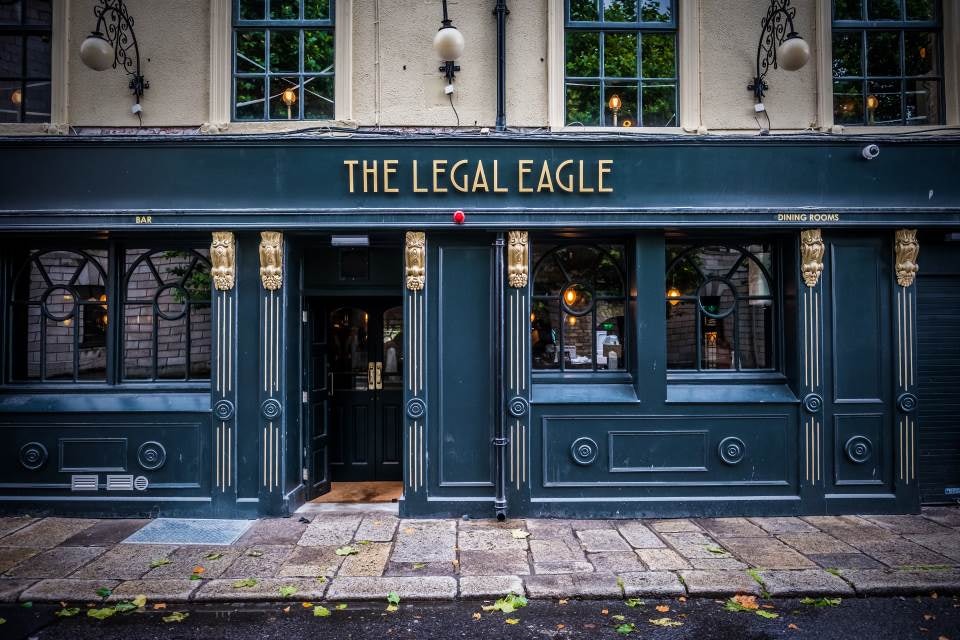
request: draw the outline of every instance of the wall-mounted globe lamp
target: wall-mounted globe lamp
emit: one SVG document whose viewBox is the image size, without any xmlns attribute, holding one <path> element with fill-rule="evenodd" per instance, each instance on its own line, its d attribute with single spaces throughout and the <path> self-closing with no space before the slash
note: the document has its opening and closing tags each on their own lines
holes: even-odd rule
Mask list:
<svg viewBox="0 0 960 640">
<path fill-rule="evenodd" d="M 666 291 L 666 296 L 671 306 L 676 306 L 680 301 L 681 293 L 679 289 L 674 286 Z"/>
<path fill-rule="evenodd" d="M 612 112 L 613 118 L 613 125 L 614 127 L 618 126 L 617 117 L 618 119 L 618 114 L 622 107 L 622 100 L 617 94 L 613 94 L 608 101 L 608 109 Z"/>
<path fill-rule="evenodd" d="M 877 97 L 871 94 L 867 96 L 866 100 L 867 116 L 867 120 L 868 124 L 874 124 L 875 111 L 879 105 L 879 101 Z"/>
<path fill-rule="evenodd" d="M 292 119 L 292 106 L 296 103 L 297 97 L 296 89 L 287 87 L 281 94 L 281 100 L 286 106 L 287 110 L 288 120 Z"/>
<path fill-rule="evenodd" d="M 797 9 L 790 6 L 790 0 L 771 0 L 770 7 L 762 22 L 762 27 L 757 51 L 755 76 L 747 89 L 753 92 L 758 105 L 762 105 L 764 96 L 769 87 L 765 81 L 766 75 L 770 68 L 782 68 L 789 71 L 796 71 L 803 67 L 810 58 L 810 48 L 808 43 L 802 39 L 796 31 L 793 22 Z"/>
<path fill-rule="evenodd" d="M 456 59 L 462 56 L 465 46 L 465 41 L 461 32 L 453 26 L 448 16 L 447 1 L 443 0 L 442 4 L 443 12 L 442 25 L 435 36 L 433 42 L 433 48 L 440 59 L 444 61 L 444 65 L 438 68 L 445 74 L 448 85 L 452 85 L 455 76 L 455 72 L 460 71 L 460 66 L 455 64 Z"/>
<path fill-rule="evenodd" d="M 100 0 L 94 8 L 94 14 L 97 19 L 95 29 L 82 43 L 80 49 L 80 58 L 86 66 L 99 72 L 110 67 L 117 69 L 118 65 L 131 77 L 129 87 L 136 100 L 131 111 L 142 120 L 140 100 L 150 85 L 141 73 L 139 48 L 134 29 L 134 20 L 129 14 L 123 0 Z"/>
</svg>

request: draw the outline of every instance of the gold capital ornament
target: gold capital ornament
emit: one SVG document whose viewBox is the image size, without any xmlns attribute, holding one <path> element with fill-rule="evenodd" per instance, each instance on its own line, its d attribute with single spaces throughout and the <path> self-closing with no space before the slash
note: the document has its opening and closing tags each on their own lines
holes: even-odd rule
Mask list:
<svg viewBox="0 0 960 640">
<path fill-rule="evenodd" d="M 820 229 L 801 230 L 801 267 L 804 281 L 807 286 L 811 288 L 816 286 L 823 270 L 823 259 L 825 248 L 822 238 Z"/>
<path fill-rule="evenodd" d="M 511 288 L 523 288 L 527 286 L 528 280 L 528 232 L 524 231 L 510 231 L 508 234 L 508 283 Z"/>
<path fill-rule="evenodd" d="M 277 290 L 282 286 L 283 275 L 282 271 L 283 255 L 283 240 L 281 232 L 265 231 L 261 233 L 261 240 L 259 248 L 260 266 L 260 274 L 264 289 L 272 291 Z"/>
<path fill-rule="evenodd" d="M 917 229 L 900 229 L 895 232 L 895 268 L 897 283 L 903 287 L 911 286 L 919 269 L 917 262 L 919 250 L 919 244 L 916 237 Z"/>
<path fill-rule="evenodd" d="M 425 232 L 407 231 L 405 238 L 405 266 L 406 288 L 412 291 L 423 290 L 425 282 Z"/>
<path fill-rule="evenodd" d="M 215 288 L 222 291 L 229 291 L 234 287 L 235 279 L 235 240 L 233 232 L 213 232 L 210 250 L 211 274 Z"/>
</svg>

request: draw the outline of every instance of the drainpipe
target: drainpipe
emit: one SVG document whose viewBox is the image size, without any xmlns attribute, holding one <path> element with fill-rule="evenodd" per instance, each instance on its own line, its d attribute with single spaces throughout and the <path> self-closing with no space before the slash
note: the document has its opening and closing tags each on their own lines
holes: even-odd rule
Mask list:
<svg viewBox="0 0 960 640">
<path fill-rule="evenodd" d="M 505 69 L 506 65 L 505 52 L 505 30 L 506 16 L 510 13 L 504 0 L 497 0 L 494 11 L 497 21 L 497 102 L 496 131 L 504 131 L 506 127 L 505 104 Z"/>
<path fill-rule="evenodd" d="M 494 310 L 496 322 L 493 350 L 495 354 L 494 375 L 495 402 L 494 421 L 495 477 L 495 512 L 498 522 L 506 519 L 507 507 L 506 490 L 507 446 L 508 442 L 505 430 L 505 416 L 506 406 L 504 388 L 504 370 L 505 366 L 504 349 L 505 316 L 504 305 L 505 276 L 504 271 L 504 236 L 501 231 L 496 237 L 495 244 L 494 285 Z"/>
</svg>

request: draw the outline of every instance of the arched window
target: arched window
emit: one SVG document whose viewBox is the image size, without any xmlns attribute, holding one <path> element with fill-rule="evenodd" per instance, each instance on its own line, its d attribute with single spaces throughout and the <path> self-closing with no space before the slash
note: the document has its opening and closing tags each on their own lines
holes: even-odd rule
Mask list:
<svg viewBox="0 0 960 640">
<path fill-rule="evenodd" d="M 534 242 L 533 297 L 531 319 L 531 337 L 533 370 L 561 370 L 610 371 L 625 370 L 626 312 L 625 246 L 604 244 L 572 244 L 540 246 Z"/>
<path fill-rule="evenodd" d="M 773 251 L 771 245 L 758 243 L 744 246 L 716 244 L 698 246 L 667 244 L 666 308 L 667 326 L 667 368 L 675 370 L 769 370 L 774 368 L 774 349 L 776 337 L 774 327 L 776 309 L 773 273 Z"/>
</svg>

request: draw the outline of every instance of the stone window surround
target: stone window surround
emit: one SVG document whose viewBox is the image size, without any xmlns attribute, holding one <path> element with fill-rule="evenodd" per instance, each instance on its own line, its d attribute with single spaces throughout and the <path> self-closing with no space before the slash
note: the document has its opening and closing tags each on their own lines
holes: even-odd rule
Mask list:
<svg viewBox="0 0 960 640">
<path fill-rule="evenodd" d="M 833 115 L 832 38 L 832 14 L 833 0 L 817 0 L 815 61 L 817 65 L 818 91 L 817 102 L 818 122 L 822 130 L 830 130 L 836 133 L 865 133 L 884 134 L 954 126 L 960 124 L 960 3 L 949 0 L 942 2 L 942 15 L 943 85 L 945 116 L 944 125 L 892 126 L 845 126 L 835 125 Z"/>
<path fill-rule="evenodd" d="M 335 0 L 334 32 L 335 52 L 334 66 L 335 116 L 333 121 L 326 120 L 259 122 L 232 122 L 232 66 L 233 48 L 232 43 L 233 23 L 232 18 L 233 0 L 210 0 L 210 67 L 209 112 L 208 121 L 200 127 L 207 133 L 220 133 L 229 131 L 233 133 L 276 132 L 318 126 L 352 126 L 352 64 L 353 0 Z"/>
</svg>

